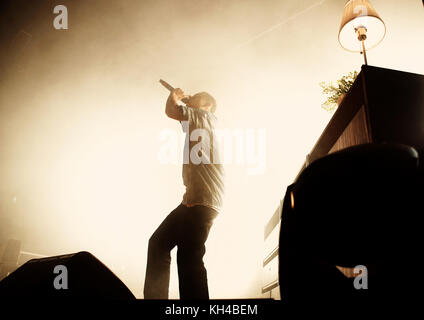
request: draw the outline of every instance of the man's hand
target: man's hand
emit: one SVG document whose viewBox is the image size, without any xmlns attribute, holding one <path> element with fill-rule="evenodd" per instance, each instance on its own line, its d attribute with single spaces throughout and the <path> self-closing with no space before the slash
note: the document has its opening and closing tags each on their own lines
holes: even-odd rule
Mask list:
<svg viewBox="0 0 424 320">
<path fill-rule="evenodd" d="M 176 120 L 181 121 L 183 120 L 183 115 L 180 108 L 178 106 L 178 102 L 184 99 L 188 99 L 190 97 L 186 95 L 185 96 L 183 90 L 179 88 L 175 88 L 177 89 L 172 90 L 168 98 L 166 105 L 166 109 L 165 111 L 168 117 L 169 117 Z"/>
<path fill-rule="evenodd" d="M 183 100 L 184 99 L 189 98 L 189 96 L 184 94 L 183 90 L 179 88 L 175 88 L 177 89 L 172 90 L 168 98 L 169 101 L 175 105 L 177 105 L 179 101 Z"/>
</svg>

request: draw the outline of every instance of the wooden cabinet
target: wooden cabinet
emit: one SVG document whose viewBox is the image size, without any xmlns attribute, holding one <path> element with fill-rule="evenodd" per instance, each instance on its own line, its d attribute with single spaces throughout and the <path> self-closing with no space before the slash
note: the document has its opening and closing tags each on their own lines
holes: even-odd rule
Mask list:
<svg viewBox="0 0 424 320">
<path fill-rule="evenodd" d="M 424 148 L 424 76 L 422 75 L 364 65 L 352 87 L 331 119 L 308 156 L 300 172 L 311 162 L 325 155 L 350 146 L 366 143 L 380 143 L 391 142 L 409 145 L 415 148 L 422 155 Z"/>
</svg>

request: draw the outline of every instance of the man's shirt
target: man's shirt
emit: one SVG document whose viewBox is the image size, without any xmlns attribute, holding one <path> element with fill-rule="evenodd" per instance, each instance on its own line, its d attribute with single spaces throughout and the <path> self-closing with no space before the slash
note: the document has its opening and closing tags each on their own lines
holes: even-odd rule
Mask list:
<svg viewBox="0 0 424 320">
<path fill-rule="evenodd" d="M 222 208 L 224 192 L 224 169 L 219 154 L 218 142 L 216 138 L 214 130 L 216 125 L 217 119 L 213 113 L 201 109 L 188 107 L 183 105 L 178 107 L 182 108 L 183 117 L 182 126 L 187 135 L 185 140 L 184 153 L 184 160 L 182 172 L 183 182 L 186 187 L 186 191 L 183 197 L 182 204 L 189 206 L 196 205 L 202 205 L 210 207 L 218 211 Z"/>
</svg>

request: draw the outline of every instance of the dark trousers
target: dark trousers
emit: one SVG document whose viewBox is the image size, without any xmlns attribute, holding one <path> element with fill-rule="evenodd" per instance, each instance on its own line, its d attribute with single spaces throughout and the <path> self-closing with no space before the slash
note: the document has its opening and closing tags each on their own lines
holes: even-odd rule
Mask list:
<svg viewBox="0 0 424 320">
<path fill-rule="evenodd" d="M 197 205 L 189 208 L 181 204 L 169 214 L 152 235 L 149 241 L 148 250 L 148 257 L 144 289 L 144 299 L 168 299 L 169 284 L 170 276 L 170 264 L 171 260 L 170 251 L 176 246 L 178 247 L 177 256 L 179 283 L 180 299 L 209 299 L 209 295 L 207 281 L 207 273 L 203 261 L 203 257 L 205 253 L 205 244 L 214 219 L 218 213 L 213 209 L 205 206 Z"/>
</svg>

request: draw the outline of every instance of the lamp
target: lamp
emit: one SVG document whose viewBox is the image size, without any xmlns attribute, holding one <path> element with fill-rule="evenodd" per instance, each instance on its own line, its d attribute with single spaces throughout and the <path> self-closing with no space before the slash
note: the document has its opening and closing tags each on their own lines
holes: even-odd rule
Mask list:
<svg viewBox="0 0 424 320">
<path fill-rule="evenodd" d="M 345 6 L 339 31 L 338 38 L 340 45 L 346 50 L 353 52 L 359 52 L 364 55 L 365 65 L 367 65 L 367 61 L 366 50 L 370 50 L 379 44 L 383 39 L 386 33 L 386 28 L 383 21 L 368 0 L 349 0 Z"/>
</svg>

